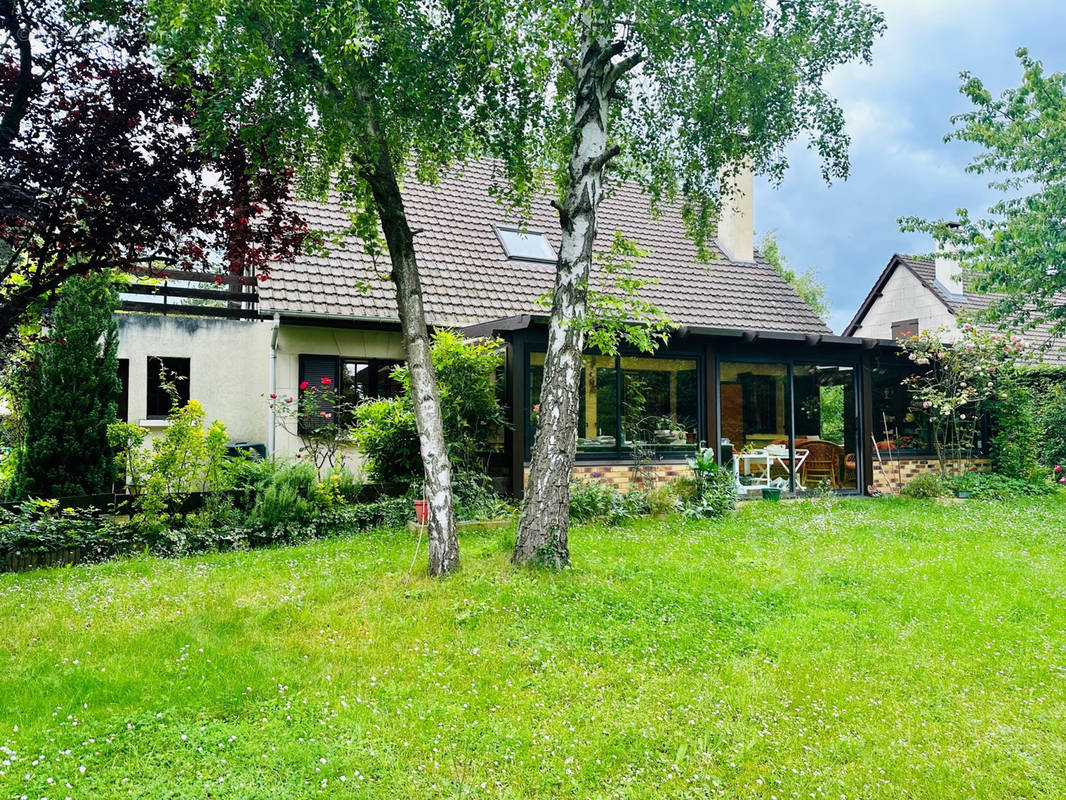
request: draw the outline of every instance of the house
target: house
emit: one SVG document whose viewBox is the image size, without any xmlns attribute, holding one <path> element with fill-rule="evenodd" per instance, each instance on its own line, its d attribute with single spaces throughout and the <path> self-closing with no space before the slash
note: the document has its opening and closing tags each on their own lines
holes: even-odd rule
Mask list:
<svg viewBox="0 0 1066 800">
<path fill-rule="evenodd" d="M 891 339 L 917 334 L 920 330 L 957 329 L 960 316 L 979 313 L 1002 296 L 993 294 L 979 294 L 967 289 L 961 280 L 958 262 L 943 254 L 928 258 L 896 254 L 891 259 L 845 330 L 845 335 Z M 1066 364 L 1066 339 L 1052 337 L 1050 324 L 1044 323 L 1020 333 L 1028 346 L 1048 364 Z"/>
<path fill-rule="evenodd" d="M 839 490 L 858 492 L 880 481 L 874 469 L 874 422 L 884 411 L 874 402 L 898 388 L 899 352 L 887 336 L 835 336 L 754 247 L 751 175 L 740 176 L 734 201 L 727 204 L 707 259 L 700 260 L 675 208 L 653 215 L 647 197 L 631 184 L 615 185 L 600 212 L 601 243 L 620 231 L 647 253 L 634 264 L 634 274 L 649 281 L 643 293 L 679 326 L 667 345 L 652 355 L 626 351 L 614 357 L 591 351 L 584 356 L 583 391 L 575 476 L 629 483 L 639 459 L 643 476 L 667 477 L 686 473 L 685 459 L 704 443 L 715 443 L 725 466 L 756 487 L 765 475 L 780 478 L 799 492 L 826 481 Z M 353 401 L 397 392 L 389 371 L 404 357 L 387 258 L 368 256 L 357 242 L 341 237 L 344 246 L 279 266 L 251 292 L 233 294 L 226 309 L 128 302 L 120 318 L 120 356 L 126 375 L 126 417 L 149 426 L 164 426 L 169 400 L 159 388 L 158 364 L 180 373 L 183 393 L 201 400 L 209 417 L 223 420 L 235 440 L 259 442 L 282 456 L 299 448 L 297 433 L 279 426 L 268 408 L 267 396 L 295 397 L 303 380 L 315 384 L 325 377 Z M 411 181 L 405 188 L 405 204 L 416 238 L 428 324 L 501 338 L 506 350 L 506 401 L 512 425 L 488 459 L 493 475 L 516 496 L 523 492 L 547 336 L 545 296 L 552 288 L 559 225 L 546 197 L 520 220 L 495 201 L 491 188 L 496 177 L 492 163 L 475 163 L 432 186 Z M 300 209 L 313 228 L 338 235 L 348 227 L 348 216 L 338 204 L 307 203 Z M 358 454 L 349 454 L 349 465 L 358 467 Z"/>
</svg>

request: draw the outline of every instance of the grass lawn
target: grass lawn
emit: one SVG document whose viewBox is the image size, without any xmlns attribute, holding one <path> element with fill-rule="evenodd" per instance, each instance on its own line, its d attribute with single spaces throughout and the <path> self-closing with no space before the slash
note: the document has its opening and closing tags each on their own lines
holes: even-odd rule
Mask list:
<svg viewBox="0 0 1066 800">
<path fill-rule="evenodd" d="M 1066 501 L 1062 498 L 1013 504 L 864 500 L 750 504 L 724 523 L 638 522 L 617 530 L 578 528 L 571 536 L 575 567 L 559 575 L 516 570 L 508 564 L 511 533 L 462 538 L 463 571 L 441 582 L 407 575 L 415 542 L 407 533 L 374 534 L 292 548 L 167 561 L 145 558 L 0 578 L 0 797 L 374 798 L 949 798 L 1066 797 Z"/>
</svg>

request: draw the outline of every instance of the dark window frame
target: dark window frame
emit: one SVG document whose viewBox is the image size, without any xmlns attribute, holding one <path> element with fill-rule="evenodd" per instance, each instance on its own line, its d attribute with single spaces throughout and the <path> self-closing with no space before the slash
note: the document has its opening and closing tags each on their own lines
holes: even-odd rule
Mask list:
<svg viewBox="0 0 1066 800">
<path fill-rule="evenodd" d="M 117 399 L 116 415 L 119 420 L 125 422 L 129 422 L 129 391 L 130 385 L 129 381 L 130 359 L 126 358 L 118 358 L 118 377 L 120 385 L 119 395 Z"/>
<path fill-rule="evenodd" d="M 174 382 L 178 394 L 179 406 L 187 405 L 190 401 L 191 367 L 191 358 L 178 356 L 147 356 L 146 407 L 145 418 L 149 420 L 166 420 L 173 409 L 173 403 L 171 398 L 162 387 L 162 383 L 159 378 L 160 362 L 169 371 L 180 376 Z"/>
<path fill-rule="evenodd" d="M 311 360 L 332 361 L 328 376 L 332 382 L 331 387 L 333 391 L 342 392 L 345 364 L 350 363 L 368 364 L 369 373 L 369 388 L 366 400 L 399 396 L 399 386 L 394 394 L 380 394 L 381 386 L 379 371 L 382 367 L 392 367 L 404 365 L 404 361 L 395 359 L 354 357 L 325 354 L 301 353 L 298 357 L 298 396 L 302 398 L 306 390 L 299 388 L 305 381 L 311 384 L 320 382 L 321 377 L 313 381 L 308 378 L 308 370 Z M 311 432 L 314 428 L 309 426 L 308 421 L 301 418 L 298 422 L 298 432 L 302 434 Z"/>
<path fill-rule="evenodd" d="M 623 434 L 623 414 L 625 370 L 622 366 L 622 358 L 641 358 L 690 361 L 694 362 L 697 379 L 697 443 L 705 443 L 707 434 L 705 383 L 701 377 L 705 374 L 704 358 L 701 353 L 688 351 L 663 352 L 652 355 L 627 349 L 614 355 L 615 388 L 615 449 L 592 452 L 576 452 L 575 461 L 632 462 L 634 449 L 626 446 Z M 527 462 L 530 458 L 535 431 L 531 410 L 539 400 L 532 397 L 532 355 L 544 355 L 545 349 L 532 348 L 526 351 L 523 372 L 525 401 L 526 451 L 524 457 Z M 657 462 L 683 462 L 693 454 L 691 448 L 664 445 L 654 450 L 652 456 Z M 593 351 L 585 351 L 582 355 L 604 355 Z"/>
</svg>

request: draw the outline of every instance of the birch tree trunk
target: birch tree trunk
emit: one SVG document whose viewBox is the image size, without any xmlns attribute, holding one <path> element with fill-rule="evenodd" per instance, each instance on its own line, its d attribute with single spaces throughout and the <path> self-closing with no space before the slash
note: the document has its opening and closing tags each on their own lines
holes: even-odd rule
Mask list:
<svg viewBox="0 0 1066 800">
<path fill-rule="evenodd" d="M 409 226 L 393 164 L 386 143 L 380 140 L 374 165 L 365 172 L 371 187 L 383 232 L 388 246 L 410 381 L 413 405 L 420 444 L 429 514 L 428 525 L 429 575 L 443 576 L 459 567 L 459 556 L 454 509 L 452 500 L 451 467 L 446 447 L 438 386 L 432 360 L 412 231 Z"/>
<path fill-rule="evenodd" d="M 556 276 L 538 419 L 523 510 L 512 560 L 515 564 L 535 563 L 559 569 L 570 563 L 568 539 L 570 484 L 576 449 L 584 328 L 579 324 L 586 312 L 589 276 L 597 228 L 597 209 L 603 195 L 602 180 L 604 166 L 618 151 L 608 147 L 608 94 L 613 83 L 611 59 L 619 48 L 588 28 L 580 62 L 576 66 L 576 94 L 573 141 L 565 195 L 558 207 L 562 236 Z"/>
</svg>

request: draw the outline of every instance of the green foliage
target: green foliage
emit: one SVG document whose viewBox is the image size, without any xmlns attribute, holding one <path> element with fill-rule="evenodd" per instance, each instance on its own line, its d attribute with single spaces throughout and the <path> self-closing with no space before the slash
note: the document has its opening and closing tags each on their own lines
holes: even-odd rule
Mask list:
<svg viewBox="0 0 1066 800">
<path fill-rule="evenodd" d="M 901 492 L 904 496 L 916 499 L 930 499 L 948 496 L 952 494 L 952 490 L 947 480 L 939 473 L 926 473 L 916 477 L 902 487 Z"/>
<path fill-rule="evenodd" d="M 1015 376 L 1007 374 L 1000 382 L 999 392 L 988 403 L 992 435 L 990 450 L 993 472 L 1009 478 L 1028 481 L 1037 469 L 1037 449 L 1040 433 L 1031 393 Z"/>
<path fill-rule="evenodd" d="M 89 276 L 69 279 L 63 286 L 48 335 L 35 343 L 22 386 L 23 429 L 12 488 L 17 497 L 61 497 L 110 492 L 117 473 L 108 441 L 108 425 L 115 422 L 120 388 L 117 359 L 117 324 L 113 316 L 118 300 L 109 274 L 95 273 Z"/>
<path fill-rule="evenodd" d="M 1016 327 L 1050 321 L 1056 334 L 1066 333 L 1066 306 L 1059 295 L 1066 287 L 1066 209 L 1066 74 L 1046 74 L 1042 64 L 1020 48 L 1017 53 L 1023 72 L 1020 85 L 994 97 L 977 76 L 963 72 L 961 91 L 973 108 L 952 118 L 954 129 L 945 140 L 971 143 L 981 148 L 968 167 L 968 172 L 993 176 L 990 185 L 1002 199 L 992 205 L 984 218 L 974 218 L 966 208 L 957 210 L 957 219 L 932 221 L 912 217 L 899 220 L 904 230 L 925 230 L 950 247 L 964 269 L 965 280 L 974 291 L 1001 293 L 983 316 Z"/>
<path fill-rule="evenodd" d="M 62 508 L 55 500 L 32 500 L 22 502 L 16 511 L 0 510 L 0 563 L 6 561 L 7 557 L 27 553 L 55 553 L 70 549 L 80 549 L 83 559 L 93 559 L 113 554 L 121 550 L 125 540 L 119 528 L 93 509 Z"/>
<path fill-rule="evenodd" d="M 649 512 L 656 515 L 676 513 L 681 510 L 681 499 L 679 495 L 679 484 L 675 481 L 661 482 L 645 493 L 649 508 Z"/>
<path fill-rule="evenodd" d="M 640 491 L 632 490 L 623 494 L 615 485 L 595 480 L 586 480 L 570 484 L 570 518 L 577 522 L 586 522 L 595 521 L 614 526 L 647 514 L 650 508 L 646 498 Z"/>
<path fill-rule="evenodd" d="M 218 0 L 155 0 L 148 9 L 157 40 L 176 72 L 194 85 L 199 101 L 197 120 L 203 130 L 219 138 L 234 126 L 266 152 L 282 153 L 298 167 L 304 189 L 319 196 L 333 187 L 350 211 L 352 233 L 360 237 L 368 252 L 379 254 L 385 250 L 377 225 L 379 211 L 369 177 L 387 159 L 399 179 L 416 170 L 422 179 L 433 179 L 446 167 L 485 150 L 502 157 L 516 150 L 534 120 L 529 109 L 541 101 L 545 75 L 529 53 L 517 51 L 518 32 L 507 28 L 511 5 L 497 2 L 449 6 L 405 0 L 368 4 L 351 0 L 251 0 L 237 4 Z M 198 80 L 206 72 L 214 81 Z"/>
<path fill-rule="evenodd" d="M 494 339 L 467 340 L 453 330 L 438 330 L 433 337 L 431 353 L 440 393 L 445 437 L 451 463 L 461 472 L 482 472 L 481 461 L 492 440 L 500 434 L 506 424 L 506 415 L 499 400 L 498 381 L 503 359 L 499 341 Z M 355 412 L 354 441 L 367 458 L 366 469 L 373 480 L 386 482 L 411 480 L 422 473 L 421 456 L 410 391 L 410 378 L 406 367 L 395 369 L 394 375 L 404 387 L 402 394 L 395 398 L 372 400 L 359 405 Z"/>
<path fill-rule="evenodd" d="M 462 521 L 500 519 L 510 517 L 514 512 L 514 507 L 503 499 L 494 491 L 491 480 L 483 474 L 467 472 L 453 475 L 452 484 L 453 498 L 457 520 Z"/>
<path fill-rule="evenodd" d="M 1023 477 L 1017 477 L 991 472 L 971 472 L 951 479 L 950 485 L 957 492 L 969 492 L 971 497 L 977 499 L 1004 501 L 1020 497 L 1037 497 L 1053 494 L 1056 490 L 1046 479 L 1035 478 L 1033 474 Z"/>
<path fill-rule="evenodd" d="M 759 248 L 762 254 L 775 269 L 795 290 L 820 319 L 827 322 L 830 316 L 831 306 L 825 285 L 818 279 L 816 271 L 813 267 L 802 273 L 797 273 L 781 252 L 774 233 L 767 233 L 760 239 Z"/>
<path fill-rule="evenodd" d="M 372 481 L 391 482 L 409 481 L 421 474 L 422 466 L 419 442 L 414 412 L 408 397 L 372 399 L 359 405 L 355 412 L 356 426 L 353 433 L 353 440 L 366 459 L 364 467 Z"/>
<path fill-rule="evenodd" d="M 147 530 L 161 530 L 169 524 L 171 515 L 177 513 L 190 494 L 196 492 L 218 492 L 229 488 L 231 484 L 226 453 L 228 438 L 225 426 L 216 420 L 205 430 L 203 426 L 206 418 L 202 405 L 195 399 L 184 406 L 174 407 L 168 416 L 168 425 L 161 436 L 152 441 L 150 451 L 141 446 L 145 436 L 143 429 L 129 425 L 112 425 L 109 432 L 116 451 L 115 459 L 123 465 L 132 491 L 136 493 L 136 524 Z"/>
<path fill-rule="evenodd" d="M 1050 388 L 1045 396 L 1041 398 L 1038 420 L 1040 431 L 1038 450 L 1039 461 L 1046 466 L 1050 466 L 1066 464 L 1066 386 L 1060 385 Z"/>
<path fill-rule="evenodd" d="M 735 509 L 737 501 L 737 491 L 733 474 L 728 470 L 720 469 L 716 461 L 716 454 L 712 448 L 702 448 L 692 457 L 686 460 L 693 473 L 692 483 L 685 482 L 681 483 L 682 509 L 685 515 L 693 518 L 716 519 Z"/>
<path fill-rule="evenodd" d="M 651 353 L 667 340 L 677 326 L 655 305 L 642 297 L 642 290 L 648 285 L 658 281 L 639 278 L 633 274 L 633 266 L 648 253 L 625 238 L 621 231 L 616 231 L 610 249 L 595 263 L 600 273 L 595 277 L 604 284 L 588 288 L 586 315 L 579 320 L 586 336 L 586 346 L 607 355 L 615 355 L 623 344 L 627 344 L 642 352 Z M 550 308 L 551 298 L 550 294 L 544 301 Z"/>
<path fill-rule="evenodd" d="M 319 508 L 318 479 L 314 466 L 306 462 L 298 462 L 280 467 L 272 475 L 260 493 L 250 515 L 252 523 L 268 529 L 289 525 L 303 525 L 308 524 Z"/>
<path fill-rule="evenodd" d="M 911 361 L 921 369 L 903 381 L 910 391 L 915 410 L 930 417 L 933 427 L 933 438 L 942 477 L 946 479 L 951 471 L 961 475 L 969 470 L 976 433 L 988 403 L 1002 391 L 1001 384 L 1013 375 L 1015 361 L 1024 348 L 1021 338 L 987 331 L 964 321 L 957 336 L 947 330 L 923 331 L 902 341 L 902 346 Z"/>
<path fill-rule="evenodd" d="M 1037 444 L 1037 456 L 1039 463 L 1048 468 L 1066 463 L 1066 367 L 1043 365 L 1026 367 L 1018 371 L 1017 380 L 1026 387 L 1031 399 L 1038 429 Z"/>
</svg>

